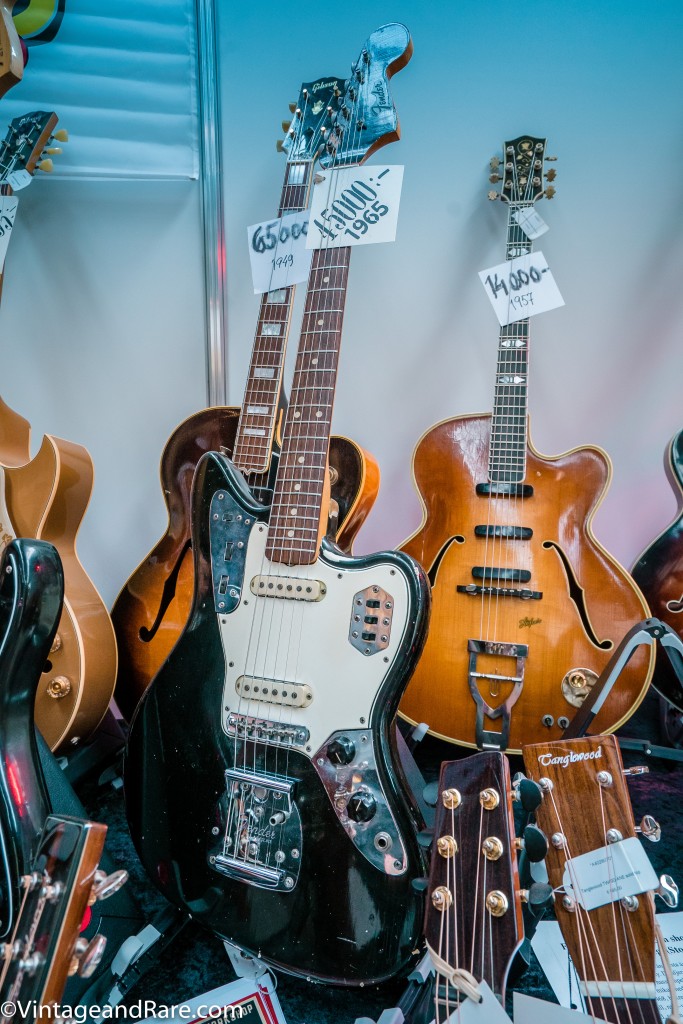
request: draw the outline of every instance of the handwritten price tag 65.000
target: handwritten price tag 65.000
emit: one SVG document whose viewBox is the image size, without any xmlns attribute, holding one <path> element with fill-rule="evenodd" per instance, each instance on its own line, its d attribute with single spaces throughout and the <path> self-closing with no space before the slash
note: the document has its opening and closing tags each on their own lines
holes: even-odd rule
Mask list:
<svg viewBox="0 0 683 1024">
<path fill-rule="evenodd" d="M 306 245 L 310 249 L 350 246 L 395 240 L 403 176 L 403 165 L 356 167 L 327 171 L 317 176 L 311 207 L 311 213 Z"/>
<path fill-rule="evenodd" d="M 533 252 L 516 257 L 497 266 L 480 272 L 479 276 L 497 315 L 500 325 L 504 326 L 565 304 L 542 252 Z"/>
<path fill-rule="evenodd" d="M 308 211 L 295 211 L 280 218 L 248 226 L 248 240 L 254 292 L 258 294 L 284 288 L 307 280 L 310 268 L 312 254 L 306 250 L 306 233 L 308 229 Z"/>
</svg>

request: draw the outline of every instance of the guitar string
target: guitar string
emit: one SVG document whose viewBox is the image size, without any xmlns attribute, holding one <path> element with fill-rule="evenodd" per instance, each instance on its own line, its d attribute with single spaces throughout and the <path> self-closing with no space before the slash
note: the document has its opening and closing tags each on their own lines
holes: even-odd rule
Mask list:
<svg viewBox="0 0 683 1024">
<path fill-rule="evenodd" d="M 589 939 L 589 933 L 607 987 L 610 993 L 609 997 L 616 1012 L 617 1008 L 616 997 L 613 987 L 613 982 L 609 975 L 590 914 L 583 909 L 583 904 L 576 894 L 583 898 L 583 891 L 578 878 L 570 870 L 570 877 L 574 893 L 574 910 L 582 962 L 584 979 L 587 978 L 585 958 L 587 953 L 590 963 L 591 971 L 596 980 L 599 973 L 597 969 Z M 570 848 L 568 835 L 565 830 L 560 812 L 556 802 L 553 790 L 545 795 L 549 796 L 555 812 L 559 830 L 563 838 L 562 849 L 569 860 L 573 859 Z M 602 1009 L 603 1017 L 607 1013 L 603 993 L 599 992 L 597 999 Z M 591 1016 L 596 1019 L 590 1002 Z"/>
</svg>

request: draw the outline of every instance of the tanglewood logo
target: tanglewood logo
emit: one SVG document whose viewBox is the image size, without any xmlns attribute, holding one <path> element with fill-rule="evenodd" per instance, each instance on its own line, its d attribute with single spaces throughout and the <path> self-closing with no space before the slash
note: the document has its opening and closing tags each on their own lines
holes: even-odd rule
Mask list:
<svg viewBox="0 0 683 1024">
<path fill-rule="evenodd" d="M 602 758 L 602 749 L 600 745 L 599 747 L 592 751 L 577 753 L 572 752 L 565 755 L 555 756 L 550 753 L 545 753 L 538 756 L 538 760 L 542 766 L 555 765 L 561 765 L 564 769 L 571 763 L 580 762 Z"/>
</svg>

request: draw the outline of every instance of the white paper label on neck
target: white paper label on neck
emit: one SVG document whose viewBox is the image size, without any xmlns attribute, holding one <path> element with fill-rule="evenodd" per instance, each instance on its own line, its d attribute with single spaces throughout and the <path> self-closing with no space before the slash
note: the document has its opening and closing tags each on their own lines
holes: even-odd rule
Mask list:
<svg viewBox="0 0 683 1024">
<path fill-rule="evenodd" d="M 9 243 L 16 215 L 19 199 L 15 196 L 0 196 L 0 273 L 2 272 Z"/>
<path fill-rule="evenodd" d="M 20 168 L 9 173 L 5 179 L 6 183 L 10 185 L 15 192 L 27 187 L 32 182 L 32 176 L 29 171 L 24 168 Z"/>
<path fill-rule="evenodd" d="M 479 987 L 482 998 L 481 1003 L 475 1003 L 471 998 L 465 998 L 442 1024 L 510 1024 L 510 1019 L 494 994 L 486 982 L 481 982 Z M 434 1019 L 430 1024 L 435 1024 Z"/>
<path fill-rule="evenodd" d="M 606 1024 L 601 1018 L 596 1018 L 572 1009 L 568 1009 L 546 1001 L 522 994 L 515 991 L 513 995 L 513 1015 L 515 1024 L 581 1024 L 587 1022 L 591 1024 Z"/>
<path fill-rule="evenodd" d="M 395 241 L 404 167 L 400 165 L 343 168 L 324 171 L 317 175 L 311 206 L 311 214 L 306 244 L 309 249 L 323 249 Z"/>
<path fill-rule="evenodd" d="M 254 293 L 273 292 L 307 280 L 312 257 L 306 246 L 309 211 L 290 212 L 282 217 L 248 226 L 248 242 Z M 277 298 L 271 301 L 283 301 Z"/>
<path fill-rule="evenodd" d="M 489 269 L 479 272 L 480 279 L 495 311 L 501 326 L 515 322 L 564 305 L 564 301 L 542 252 L 527 252 Z"/>
<path fill-rule="evenodd" d="M 638 837 L 631 837 L 568 860 L 563 875 L 563 886 L 566 892 L 588 911 L 626 897 L 633 896 L 658 888 L 659 880 Z"/>
<path fill-rule="evenodd" d="M 534 240 L 541 236 L 549 230 L 549 227 L 534 207 L 517 209 L 513 211 L 512 217 L 530 240 Z"/>
</svg>

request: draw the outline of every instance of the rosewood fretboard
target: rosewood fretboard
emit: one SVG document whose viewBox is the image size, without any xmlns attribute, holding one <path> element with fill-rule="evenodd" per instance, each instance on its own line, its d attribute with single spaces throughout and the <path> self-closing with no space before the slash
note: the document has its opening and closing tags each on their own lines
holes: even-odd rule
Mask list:
<svg viewBox="0 0 683 1024">
<path fill-rule="evenodd" d="M 266 553 L 271 560 L 288 564 L 312 564 L 318 555 L 321 512 L 326 479 L 328 452 L 348 275 L 350 248 L 315 250 L 310 274 L 293 383 L 286 420 L 271 515 Z"/>
</svg>

